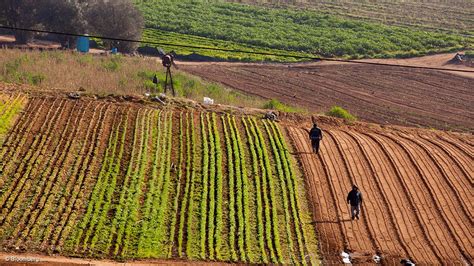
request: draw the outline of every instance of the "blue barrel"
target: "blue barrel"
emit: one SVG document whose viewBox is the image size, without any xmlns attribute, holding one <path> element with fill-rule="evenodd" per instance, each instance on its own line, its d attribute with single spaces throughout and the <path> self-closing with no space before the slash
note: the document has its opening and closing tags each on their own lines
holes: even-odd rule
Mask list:
<svg viewBox="0 0 474 266">
<path fill-rule="evenodd" d="M 85 53 L 89 52 L 90 46 L 89 41 L 89 37 L 83 36 L 82 36 L 78 38 L 77 45 L 77 51 L 84 53 Z"/>
</svg>

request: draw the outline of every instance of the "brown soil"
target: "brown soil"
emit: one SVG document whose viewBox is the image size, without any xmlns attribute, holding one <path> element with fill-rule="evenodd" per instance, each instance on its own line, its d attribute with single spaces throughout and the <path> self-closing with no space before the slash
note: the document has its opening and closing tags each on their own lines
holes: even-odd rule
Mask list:
<svg viewBox="0 0 474 266">
<path fill-rule="evenodd" d="M 245 64 L 214 63 L 212 64 L 187 64 L 180 66 L 183 70 L 211 81 L 219 82 L 232 88 L 269 99 L 277 99 L 290 105 L 303 107 L 311 112 L 325 112 L 335 105 L 341 106 L 364 121 L 386 124 L 429 127 L 447 130 L 474 131 L 474 113 L 471 108 L 474 97 L 472 86 L 473 78 L 459 76 L 439 71 L 410 69 L 384 66 L 324 63 L 287 65 L 269 64 Z"/>
<path fill-rule="evenodd" d="M 474 145 L 474 139 L 471 134 L 449 133 L 433 130 L 360 123 L 349 124 L 333 118 L 321 117 L 316 118 L 325 132 L 319 156 L 312 154 L 305 128 L 310 127 L 310 117 L 297 114 L 280 114 L 281 124 L 294 145 L 295 152 L 305 175 L 313 210 L 313 223 L 317 232 L 322 259 L 329 264 L 341 262 L 340 252 L 344 250 L 352 254 L 354 262 L 371 262 L 372 255 L 379 253 L 388 264 L 397 264 L 400 259 L 409 257 L 417 263 L 458 264 L 471 262 L 473 255 L 472 248 L 473 206 L 472 201 Z M 22 166 L 18 173 L 22 158 L 31 157 L 45 145 L 58 140 L 47 140 L 50 134 L 58 135 L 67 122 L 67 114 L 73 113 L 72 105 L 78 101 L 66 100 L 63 94 L 46 94 L 40 97 L 38 92 L 31 100 L 26 112 L 22 115 L 2 148 L 0 155 L 6 154 L 9 163 L 1 168 L 0 181 L 12 190 L 7 194 L 13 196 L 4 199 L 6 213 L 26 200 L 14 200 L 14 191 L 22 192 L 20 178 L 25 178 L 28 165 Z M 113 123 L 114 109 L 130 110 L 128 133 L 133 131 L 138 109 L 150 104 L 134 98 L 129 101 L 112 97 L 97 101 L 86 97 L 79 101 L 83 109 L 87 102 L 89 110 L 79 124 L 78 141 L 74 148 L 77 155 L 83 142 L 88 142 L 89 151 L 80 157 L 91 158 L 92 162 L 84 162 L 80 169 L 90 167 L 91 171 L 81 183 L 76 177 L 78 188 L 85 185 L 92 187 L 95 181 L 90 176 L 97 176 L 100 167 L 96 164 L 101 161 Z M 58 212 L 67 214 L 64 221 L 55 219 L 57 228 L 69 228 L 82 213 L 91 188 L 82 189 L 87 193 L 66 197 L 75 206 L 71 220 L 70 209 L 58 209 Z M 365 195 L 361 220 L 351 221 L 345 198 L 352 184 L 357 184 Z M 62 245 L 69 232 L 63 231 L 57 236 L 47 231 L 46 243 Z M 5 220 L 17 221 L 0 215 L 0 230 L 15 230 L 17 223 L 6 224 Z M 133 134 L 127 134 L 125 161 L 129 161 L 132 148 Z M 40 250 L 20 241 L 21 245 L 11 244 L 12 250 Z M 76 263 L 64 257 L 55 262 L 49 257 L 41 257 L 43 261 L 57 263 Z M 35 213 L 39 230 L 50 230 L 41 225 L 40 213 Z M 195 116 L 196 134 L 199 135 L 199 117 Z M 10 255 L 0 253 L 0 265 Z M 55 149 L 49 148 L 44 150 L 46 157 L 51 155 Z M 96 128 L 89 138 L 86 131 L 88 127 Z M 188 105 L 178 104 L 176 110 L 186 110 Z M 58 178 L 59 185 L 66 187 L 66 179 Z M 214 107 L 196 106 L 196 110 L 208 110 Z M 231 110 L 216 106 L 215 111 L 223 112 Z M 58 167 L 65 167 L 61 160 L 54 159 Z M 37 255 L 23 254 L 14 256 L 37 257 Z M 197 153 L 201 152 L 199 141 L 197 137 Z M 162 263 L 162 261 L 145 261 L 140 263 Z M 21 212 L 10 217 L 21 219 Z M 53 120 L 55 110 L 62 110 Z M 1 246 L 6 250 L 11 246 L 5 243 Z M 79 260 L 78 263 L 90 263 L 90 260 Z M 52 128 L 49 124 L 54 120 L 58 122 Z M 122 165 L 121 174 L 126 170 L 126 165 Z M 244 147 L 248 138 L 242 137 Z M 50 209 L 50 214 L 54 215 L 56 209 Z M 224 139 L 221 131 L 221 142 L 222 148 Z M 31 165 L 33 170 L 40 166 Z M 245 154 L 248 161 L 251 155 Z M 37 211 L 48 210 L 42 207 Z M 58 147 L 65 147 L 59 142 Z"/>
<path fill-rule="evenodd" d="M 473 208 L 470 189 L 473 185 L 474 169 L 472 165 L 473 154 L 472 135 L 453 134 L 436 131 L 391 127 L 383 128 L 361 124 L 352 126 L 342 125 L 336 126 L 322 122 L 325 134 L 319 155 L 312 154 L 306 130 L 294 125 L 288 125 L 287 129 L 296 149 L 296 153 L 301 161 L 310 191 L 310 198 L 313 204 L 313 216 L 320 243 L 320 251 L 325 262 L 331 264 L 341 261 L 340 253 L 344 250 L 355 254 L 354 262 L 371 262 L 373 254 L 379 253 L 388 264 L 396 264 L 403 258 L 410 258 L 418 263 L 462 264 L 472 262 L 472 226 Z M 345 198 L 353 183 L 357 184 L 364 195 L 364 201 L 361 212 L 361 219 L 352 221 Z"/>
</svg>

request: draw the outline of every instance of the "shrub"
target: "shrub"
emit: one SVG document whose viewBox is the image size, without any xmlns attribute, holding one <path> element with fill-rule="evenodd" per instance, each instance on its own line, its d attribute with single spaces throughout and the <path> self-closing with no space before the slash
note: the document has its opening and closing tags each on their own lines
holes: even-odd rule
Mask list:
<svg viewBox="0 0 474 266">
<path fill-rule="evenodd" d="M 271 100 L 264 104 L 263 109 L 268 109 L 291 113 L 297 112 L 301 111 L 296 108 L 286 105 L 278 100 L 274 99 L 271 99 Z"/>
<path fill-rule="evenodd" d="M 338 106 L 333 106 L 330 110 L 330 111 L 325 114 L 329 116 L 330 116 L 344 119 L 348 121 L 355 121 L 357 118 L 353 115 L 343 108 Z"/>
</svg>

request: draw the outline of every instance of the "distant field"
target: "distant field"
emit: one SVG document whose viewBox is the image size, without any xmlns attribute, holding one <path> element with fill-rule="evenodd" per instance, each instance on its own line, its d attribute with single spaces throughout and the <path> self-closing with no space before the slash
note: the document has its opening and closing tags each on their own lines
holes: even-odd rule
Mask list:
<svg viewBox="0 0 474 266">
<path fill-rule="evenodd" d="M 292 1 L 231 0 L 225 0 L 228 2 L 233 2 L 254 4 L 276 6 L 294 6 L 308 8 L 334 15 L 377 22 L 390 25 L 400 25 L 420 28 L 433 31 L 443 31 L 464 34 L 474 35 L 474 2 L 469 0 L 439 1 L 421 1 L 417 0 L 399 1 L 365 1 L 343 0 L 334 1 L 326 0 L 310 0 Z"/>
<path fill-rule="evenodd" d="M 283 50 L 258 47 L 250 45 L 242 44 L 236 42 L 221 40 L 191 35 L 172 32 L 149 28 L 144 30 L 143 36 L 143 40 L 152 42 L 155 41 L 164 42 L 188 46 L 196 46 L 212 48 L 230 49 L 235 50 L 253 52 L 279 54 L 293 54 L 298 56 L 311 54 L 298 52 L 291 52 Z M 266 55 L 259 55 L 257 54 L 251 55 L 247 53 L 240 53 L 202 49 L 188 48 L 162 45 L 160 48 L 164 49 L 166 51 L 176 51 L 179 55 L 184 56 L 198 55 L 214 58 L 218 60 L 239 61 L 271 61 L 278 62 L 283 61 L 287 62 L 296 61 L 301 61 L 292 57 L 285 57 Z"/>
<path fill-rule="evenodd" d="M 143 12 L 147 28 L 193 36 L 188 42 L 192 45 L 209 46 L 209 40 L 227 41 L 224 43 L 218 43 L 212 45 L 222 48 L 226 47 L 250 49 L 272 49 L 306 53 L 330 57 L 362 58 L 371 57 L 379 58 L 394 57 L 410 57 L 433 53 L 447 52 L 464 48 L 472 44 L 472 39 L 455 34 L 440 33 L 404 27 L 383 25 L 382 23 L 366 22 L 359 19 L 344 18 L 322 12 L 293 9 L 270 8 L 232 3 L 206 3 L 186 0 L 177 2 L 158 0 L 145 1 L 137 0 L 136 3 Z M 169 36 L 157 34 L 153 37 L 149 32 L 145 35 L 149 40 L 166 41 L 178 39 L 188 39 L 181 36 Z M 262 60 L 262 56 L 243 58 L 246 60 Z M 222 57 L 221 52 L 205 54 L 215 57 Z M 190 53 L 179 48 L 175 48 L 178 53 Z M 204 37 L 207 39 L 199 39 L 194 36 Z"/>
</svg>

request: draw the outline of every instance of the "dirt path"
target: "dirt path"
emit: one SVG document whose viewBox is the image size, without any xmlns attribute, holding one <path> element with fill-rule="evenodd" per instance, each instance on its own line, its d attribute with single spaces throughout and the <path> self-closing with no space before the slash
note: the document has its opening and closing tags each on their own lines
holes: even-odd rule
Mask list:
<svg viewBox="0 0 474 266">
<path fill-rule="evenodd" d="M 312 154 L 306 131 L 290 125 L 287 129 L 303 167 L 310 190 L 310 197 L 313 202 L 313 211 L 314 223 L 319 237 L 321 252 L 326 263 L 339 262 L 341 250 L 354 254 L 353 262 L 371 262 L 373 254 L 381 254 L 384 260 L 390 264 L 398 263 L 401 258 L 410 258 L 418 263 L 439 263 L 458 264 L 471 262 L 473 257 L 472 246 L 473 207 L 471 201 L 474 176 L 471 135 L 453 135 L 441 132 L 419 131 L 398 129 L 394 128 L 381 130 L 357 127 L 323 126 L 326 132 L 319 155 Z M 365 195 L 361 220 L 351 221 L 347 203 L 345 198 L 352 184 L 357 184 Z"/>
<path fill-rule="evenodd" d="M 72 258 L 61 256 L 48 256 L 31 253 L 0 253 L 0 265 L 6 264 L 11 265 L 21 265 L 28 264 L 34 262 L 34 265 L 105 265 L 109 266 L 122 265 L 171 265 L 169 264 L 178 265 L 185 265 L 189 264 L 189 261 L 170 260 L 144 260 L 121 262 L 106 260 L 82 259 L 76 258 Z M 224 263 L 202 262 L 197 261 L 192 263 L 195 264 L 202 265 L 207 264 L 217 264 L 221 265 Z"/>
</svg>

